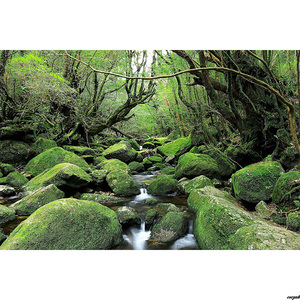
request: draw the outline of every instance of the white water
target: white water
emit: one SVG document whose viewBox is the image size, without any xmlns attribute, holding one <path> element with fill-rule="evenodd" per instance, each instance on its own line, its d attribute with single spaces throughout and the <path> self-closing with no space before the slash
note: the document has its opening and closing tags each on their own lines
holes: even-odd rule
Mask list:
<svg viewBox="0 0 300 300">
<path fill-rule="evenodd" d="M 134 204 L 140 203 L 149 198 L 153 198 L 153 196 L 152 196 L 147 193 L 147 189 L 143 188 L 140 188 L 140 194 L 135 197 L 134 200 L 132 200 L 130 204 L 133 205 L 131 204 L 135 205 Z"/>
<path fill-rule="evenodd" d="M 145 222 L 143 222 L 140 228 L 133 227 L 129 228 L 130 232 L 130 235 L 128 235 L 124 234 L 123 236 L 124 240 L 130 244 L 133 248 L 133 250 L 145 250 L 146 248 L 146 242 L 150 237 L 151 232 L 150 230 L 148 231 L 145 230 Z"/>
<path fill-rule="evenodd" d="M 183 237 L 179 239 L 172 245 L 171 249 L 174 250 L 179 250 L 183 248 L 197 248 L 197 244 L 193 234 L 193 223 L 191 220 L 189 223 L 189 229 L 188 234 Z"/>
</svg>

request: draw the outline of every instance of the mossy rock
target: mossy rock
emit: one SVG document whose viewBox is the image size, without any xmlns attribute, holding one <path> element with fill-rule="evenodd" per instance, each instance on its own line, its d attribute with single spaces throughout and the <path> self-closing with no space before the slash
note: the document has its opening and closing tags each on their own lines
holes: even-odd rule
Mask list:
<svg viewBox="0 0 300 300">
<path fill-rule="evenodd" d="M 283 167 L 287 170 L 289 170 L 300 164 L 300 155 L 295 148 L 296 147 L 288 147 L 283 151 L 281 152 L 279 156 L 280 156 L 279 160 Z"/>
<path fill-rule="evenodd" d="M 108 159 L 118 159 L 126 163 L 130 163 L 130 162 L 134 161 L 137 156 L 137 151 L 132 148 L 129 143 L 127 143 L 123 141 L 122 141 L 118 143 L 112 146 L 111 146 L 102 153 L 103 156 Z"/>
<path fill-rule="evenodd" d="M 4 163 L 12 164 L 13 165 L 26 164 L 27 160 L 28 160 L 30 147 L 27 143 L 21 141 L 11 140 L 1 140 L 0 143 L 0 153 L 1 161 Z"/>
<path fill-rule="evenodd" d="M 30 155 L 34 157 L 43 152 L 47 150 L 52 148 L 57 147 L 57 143 L 53 140 L 45 139 L 47 138 L 40 137 L 34 142 L 30 149 Z"/>
<path fill-rule="evenodd" d="M 94 162 L 92 162 L 96 165 L 98 165 L 107 160 L 104 156 L 96 156 L 98 157 L 94 157 Z"/>
<path fill-rule="evenodd" d="M 43 206 L 51 202 L 56 200 L 61 199 L 64 197 L 64 192 L 58 189 L 55 185 L 51 184 L 45 187 L 42 187 L 25 197 L 11 205 L 11 209 L 12 207 L 16 212 L 16 214 L 21 216 L 30 215 L 38 209 Z"/>
<path fill-rule="evenodd" d="M 158 202 L 158 200 L 154 198 L 149 198 L 147 199 L 143 202 L 147 205 L 156 205 Z"/>
<path fill-rule="evenodd" d="M 225 155 L 235 161 L 239 164 L 243 166 L 246 166 L 250 164 L 256 163 L 262 160 L 262 157 L 256 152 L 246 147 L 247 146 L 243 147 L 239 145 L 230 145 L 224 152 Z"/>
<path fill-rule="evenodd" d="M 34 191 L 44 186 L 51 184 L 53 184 L 60 188 L 64 189 L 68 187 L 77 189 L 85 186 L 91 182 L 91 178 L 84 170 L 77 166 L 72 164 L 66 163 L 58 164 L 49 170 L 45 170 L 45 171 L 32 179 L 24 186 L 25 190 L 30 191 Z"/>
<path fill-rule="evenodd" d="M 9 221 L 16 219 L 15 211 L 14 210 L 3 205 L 0 205 L 0 224 L 3 224 Z"/>
<path fill-rule="evenodd" d="M 143 162 L 141 163 L 144 165 L 145 169 L 147 169 L 151 167 L 152 167 L 153 163 L 147 158 L 144 158 Z"/>
<path fill-rule="evenodd" d="M 9 186 L 5 185 L 0 185 L 0 196 L 3 197 L 9 197 L 15 195 L 16 193 L 15 189 Z"/>
<path fill-rule="evenodd" d="M 186 234 L 188 229 L 188 219 L 186 215 L 187 214 L 182 213 L 168 212 L 159 222 L 152 230 L 150 239 L 159 242 L 172 242 L 178 239 Z"/>
<path fill-rule="evenodd" d="M 50 149 L 49 149 L 38 155 L 29 161 L 27 165 L 25 166 L 24 171 L 29 173 L 35 176 L 41 174 L 44 170 L 49 169 L 60 163 L 68 163 L 76 165 L 85 171 L 91 171 L 90 167 L 85 160 L 78 156 L 72 152 L 67 151 L 60 147 L 55 147 Z"/>
<path fill-rule="evenodd" d="M 285 173 L 281 174 L 277 181 L 273 190 L 272 201 L 277 204 L 279 204 L 284 203 L 288 205 L 293 205 L 294 200 L 299 201 L 300 199 L 300 172 L 298 171 L 292 171 Z"/>
<path fill-rule="evenodd" d="M 204 154 L 199 154 L 187 153 L 181 156 L 180 156 L 175 172 L 175 177 L 178 179 L 183 177 L 192 178 L 202 175 L 204 175 L 210 178 L 219 178 L 222 176 L 219 172 L 218 166 L 216 161 L 208 155 Z"/>
<path fill-rule="evenodd" d="M 130 170 L 127 164 L 117 159 L 109 159 L 103 161 L 95 167 L 98 169 L 104 170 L 108 173 L 116 171 L 122 171 L 129 174 Z"/>
<path fill-rule="evenodd" d="M 162 218 L 158 212 L 158 211 L 154 209 L 149 209 L 151 210 L 148 210 L 145 216 L 145 227 L 148 229 L 156 223 Z"/>
<path fill-rule="evenodd" d="M 157 176 L 157 178 L 149 185 L 148 189 L 148 193 L 154 195 L 163 195 L 172 194 L 178 191 L 178 184 L 177 180 L 174 179 L 167 175 L 162 174 L 162 175 Z"/>
<path fill-rule="evenodd" d="M 175 168 L 170 167 L 167 167 L 163 168 L 160 172 L 161 174 L 170 175 L 174 175 L 175 173 Z"/>
<path fill-rule="evenodd" d="M 192 147 L 189 151 L 190 153 L 199 154 L 200 154 L 200 153 L 197 146 Z"/>
<path fill-rule="evenodd" d="M 130 207 L 124 206 L 122 206 L 116 210 L 116 213 L 118 217 L 118 219 L 121 225 L 123 226 L 140 225 L 141 223 L 141 218 L 136 210 Z"/>
<path fill-rule="evenodd" d="M 192 190 L 202 188 L 206 186 L 214 186 L 211 180 L 205 176 L 203 175 L 199 175 L 201 176 L 196 177 L 188 182 L 184 187 L 185 194 L 188 195 L 190 194 Z"/>
<path fill-rule="evenodd" d="M 176 159 L 176 156 L 174 155 L 170 155 L 165 158 L 165 163 L 171 164 L 175 163 Z"/>
<path fill-rule="evenodd" d="M 5 177 L 1 177 L 0 180 L 0 185 L 6 185 L 7 176 Z"/>
<path fill-rule="evenodd" d="M 130 170 L 130 171 L 132 174 L 140 172 L 143 172 L 145 169 L 143 164 L 139 162 L 134 161 L 130 163 L 129 162 L 128 166 Z"/>
<path fill-rule="evenodd" d="M 6 237 L 1 231 L 0 234 L 0 246 L 1 244 L 6 238 Z"/>
<path fill-rule="evenodd" d="M 140 163 L 144 162 L 143 161 L 143 157 L 141 153 L 139 151 L 135 160 Z"/>
<path fill-rule="evenodd" d="M 90 173 L 91 180 L 92 179 L 93 184 L 98 185 L 98 186 L 103 184 L 105 181 L 106 176 L 108 173 L 108 171 L 106 170 L 95 170 Z"/>
<path fill-rule="evenodd" d="M 101 194 L 89 193 L 83 193 L 80 198 L 84 200 L 93 201 L 102 204 L 121 204 L 129 201 L 129 200 L 122 198 L 114 196 Z"/>
<path fill-rule="evenodd" d="M 120 224 L 114 211 L 100 204 L 93 202 L 69 198 L 57 200 L 43 206 L 36 211 L 28 218 L 18 225 L 5 242 L 0 247 L 1 250 L 94 250 L 109 249 L 121 243 L 122 239 L 122 229 Z"/>
<path fill-rule="evenodd" d="M 298 211 L 290 213 L 289 213 L 287 217 L 286 226 L 287 224 L 288 229 L 295 231 L 299 231 L 300 229 L 300 212 Z"/>
<path fill-rule="evenodd" d="M 189 136 L 187 137 L 178 139 L 172 142 L 165 144 L 161 146 L 157 147 L 157 151 L 161 154 L 165 156 L 171 156 L 169 155 L 179 156 L 189 151 L 192 146 L 191 137 Z"/>
<path fill-rule="evenodd" d="M 149 142 L 146 142 L 142 145 L 143 149 L 155 149 L 156 147 L 153 143 Z"/>
<path fill-rule="evenodd" d="M 171 203 L 159 203 L 157 206 L 157 207 L 161 212 L 165 214 L 165 213 L 174 212 L 176 213 L 181 212 L 180 210 L 175 204 Z"/>
<path fill-rule="evenodd" d="M 185 194 L 185 187 L 190 181 L 191 180 L 185 177 L 184 177 L 182 178 L 178 181 L 178 187 L 181 194 Z"/>
<path fill-rule="evenodd" d="M 260 216 L 265 219 L 270 219 L 270 215 L 271 216 L 273 212 L 272 211 L 264 201 L 260 201 L 255 207 L 255 209 Z"/>
<path fill-rule="evenodd" d="M 6 176 L 10 173 L 16 170 L 15 169 L 11 164 L 9 164 L 1 163 L 0 165 L 0 169 L 4 176 Z"/>
<path fill-rule="evenodd" d="M 216 148 L 212 147 L 208 148 L 204 148 L 206 149 L 201 151 L 202 154 L 206 154 L 213 158 L 217 163 L 218 169 L 221 176 L 221 177 L 225 177 L 227 178 L 229 177 L 236 171 L 236 167 L 229 159 L 225 154 Z"/>
<path fill-rule="evenodd" d="M 194 225 L 194 235 L 200 248 L 210 250 L 217 249 L 222 250 L 226 249 L 243 250 L 247 250 L 255 249 L 259 250 L 270 249 L 278 250 L 289 249 L 300 249 L 300 235 L 292 232 L 280 227 L 272 225 L 260 218 L 242 209 L 233 197 L 227 193 L 212 187 L 208 187 L 192 191 L 188 199 L 188 208 L 196 214 Z"/>
<path fill-rule="evenodd" d="M 17 187 L 19 188 L 28 182 L 28 179 L 22 174 L 16 171 L 9 173 L 7 177 L 6 182 L 7 184 L 13 187 Z"/>
<path fill-rule="evenodd" d="M 269 200 L 272 196 L 273 190 L 275 185 L 277 181 L 280 176 L 284 171 L 280 163 L 276 162 L 261 162 L 254 164 L 250 165 L 238 171 L 232 175 L 232 180 L 233 188 L 235 195 L 238 200 L 243 200 L 252 203 L 257 203 L 261 201 Z"/>
<path fill-rule="evenodd" d="M 93 157 L 97 156 L 97 152 L 95 150 L 88 147 L 82 146 L 78 146 L 64 145 L 63 148 L 64 149 L 68 151 L 72 152 L 79 156 L 93 156 Z"/>
<path fill-rule="evenodd" d="M 155 155 L 153 156 L 149 156 L 148 158 L 153 164 L 158 163 L 162 163 L 162 159 L 163 160 L 161 156 L 159 155 Z"/>
<path fill-rule="evenodd" d="M 139 151 L 140 150 L 140 146 L 139 145 L 135 139 L 130 139 L 127 141 L 134 150 Z"/>
<path fill-rule="evenodd" d="M 161 170 L 167 167 L 163 164 L 161 163 L 156 163 L 152 166 L 157 170 Z"/>
<path fill-rule="evenodd" d="M 114 171 L 109 173 L 106 178 L 107 183 L 114 193 L 120 196 L 129 196 L 136 195 L 140 193 L 140 189 L 136 183 L 129 174 L 121 170 L 117 171 Z"/>
</svg>

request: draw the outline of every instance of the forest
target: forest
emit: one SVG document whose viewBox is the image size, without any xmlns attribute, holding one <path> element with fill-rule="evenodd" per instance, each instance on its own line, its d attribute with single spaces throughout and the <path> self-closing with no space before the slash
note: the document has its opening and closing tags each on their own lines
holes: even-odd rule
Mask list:
<svg viewBox="0 0 300 300">
<path fill-rule="evenodd" d="M 35 50 L 0 50 L 0 250 L 18 249 L 23 250 L 202 250 L 300 250 L 300 61 L 300 50 Z"/>
</svg>

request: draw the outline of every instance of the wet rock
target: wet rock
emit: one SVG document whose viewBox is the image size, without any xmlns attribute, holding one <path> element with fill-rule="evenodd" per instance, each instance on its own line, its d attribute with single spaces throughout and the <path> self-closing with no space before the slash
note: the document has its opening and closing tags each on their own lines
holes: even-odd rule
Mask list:
<svg viewBox="0 0 300 300">
<path fill-rule="evenodd" d="M 9 221 L 16 219 L 15 212 L 14 210 L 3 205 L 0 205 L 0 224 L 3 224 Z"/>
<path fill-rule="evenodd" d="M 41 174 L 45 170 L 53 167 L 58 164 L 65 163 L 69 163 L 75 165 L 79 167 L 85 171 L 91 171 L 90 167 L 85 160 L 73 153 L 63 149 L 59 147 L 54 147 L 43 152 L 32 159 L 28 163 L 24 168 L 24 172 L 28 172 L 34 176 Z"/>
<path fill-rule="evenodd" d="M 17 226 L 5 242 L 1 245 L 0 249 L 41 250 L 94 250 L 109 249 L 121 243 L 122 241 L 122 229 L 120 224 L 114 211 L 100 204 L 93 202 L 69 198 L 67 199 L 60 199 L 43 206 L 36 211 L 29 217 Z"/>
<path fill-rule="evenodd" d="M 118 208 L 116 211 L 117 216 L 120 223 L 123 226 L 140 225 L 141 223 L 141 218 L 135 209 L 134 209 L 130 207 L 125 206 Z"/>
<path fill-rule="evenodd" d="M 162 218 L 158 211 L 154 209 L 149 209 L 151 210 L 148 210 L 145 216 L 145 225 L 146 229 L 148 229 L 156 223 Z"/>
<path fill-rule="evenodd" d="M 43 187 L 40 188 L 29 195 L 25 197 L 11 205 L 11 207 L 15 210 L 17 215 L 23 215 L 21 216 L 30 215 L 38 209 L 43 206 L 49 203 L 62 198 L 64 197 L 64 192 L 58 189 L 55 185 L 51 184 L 49 186 Z"/>
<path fill-rule="evenodd" d="M 160 242 L 170 242 L 174 241 L 183 236 L 187 233 L 188 227 L 188 217 L 183 213 L 168 212 L 162 219 L 154 228 L 151 233 L 151 235 L 150 239 L 153 240 Z"/>
<path fill-rule="evenodd" d="M 269 200 L 272 196 L 273 190 L 275 185 L 277 181 L 280 176 L 284 171 L 281 165 L 277 162 L 262 162 L 250 165 L 238 171 L 232 175 L 233 188 L 235 195 L 238 200 L 243 200 L 252 203 L 257 203 L 261 201 Z"/>
</svg>

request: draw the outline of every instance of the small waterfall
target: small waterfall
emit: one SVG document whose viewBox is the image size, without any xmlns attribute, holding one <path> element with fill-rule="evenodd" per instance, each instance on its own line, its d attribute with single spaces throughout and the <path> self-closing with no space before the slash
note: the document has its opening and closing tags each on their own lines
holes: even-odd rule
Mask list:
<svg viewBox="0 0 300 300">
<path fill-rule="evenodd" d="M 179 250 L 185 248 L 194 249 L 198 249 L 198 247 L 195 239 L 193 233 L 193 221 L 191 220 L 190 219 L 189 224 L 188 234 L 183 237 L 179 239 L 172 245 L 171 249 L 174 250 Z"/>
<path fill-rule="evenodd" d="M 139 146 L 140 151 L 144 148 L 141 146 Z"/>
<path fill-rule="evenodd" d="M 147 190 L 145 188 L 141 188 L 140 190 L 140 194 L 147 194 Z"/>
<path fill-rule="evenodd" d="M 129 236 L 125 234 L 123 234 L 123 236 L 124 240 L 130 244 L 133 248 L 133 250 L 145 250 L 146 246 L 146 242 L 150 237 L 151 232 L 150 230 L 148 231 L 145 230 L 145 222 L 143 222 L 140 227 L 140 228 L 133 227 L 129 228 L 131 234 Z"/>
</svg>

